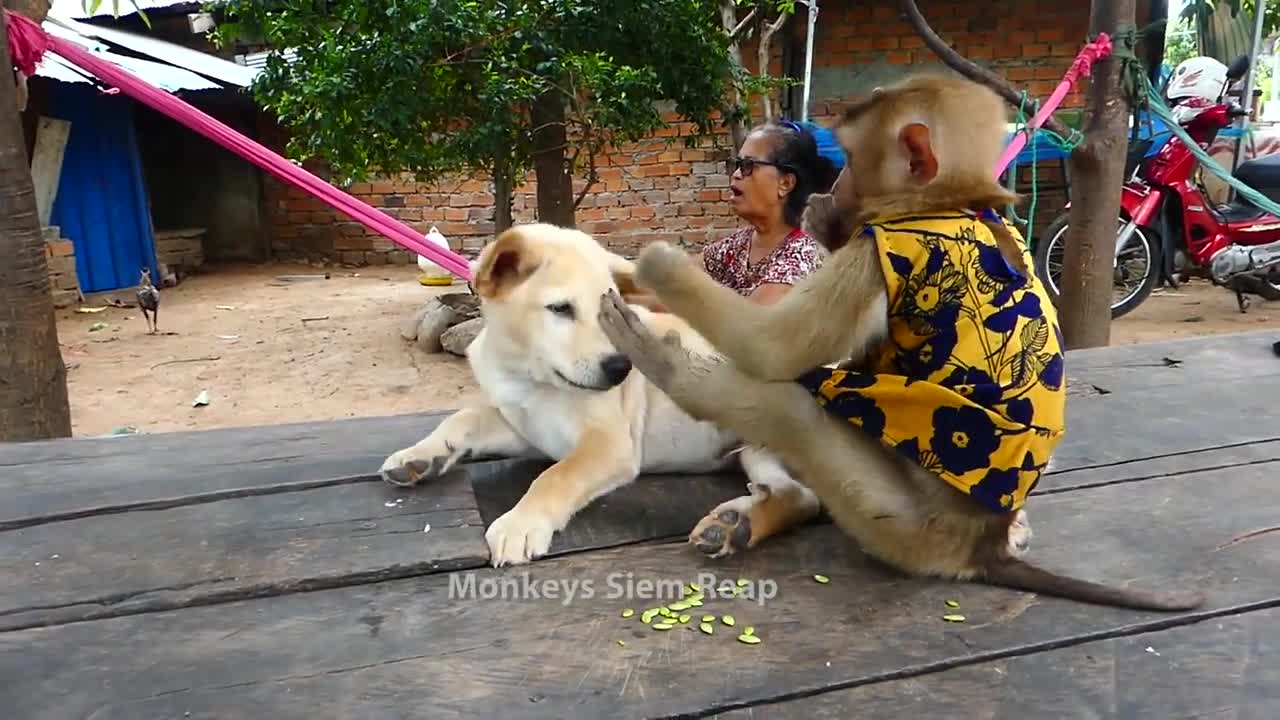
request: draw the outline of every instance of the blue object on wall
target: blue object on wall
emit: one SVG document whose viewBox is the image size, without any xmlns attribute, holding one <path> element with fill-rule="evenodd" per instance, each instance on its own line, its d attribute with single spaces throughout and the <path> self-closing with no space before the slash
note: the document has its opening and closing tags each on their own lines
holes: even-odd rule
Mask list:
<svg viewBox="0 0 1280 720">
<path fill-rule="evenodd" d="M 74 243 L 77 271 L 82 292 L 101 292 L 136 286 L 142 267 L 150 268 L 153 279 L 159 279 L 148 200 L 134 126 L 132 101 L 120 95 L 105 95 L 92 85 L 55 82 L 52 86 L 48 115 L 71 122 L 56 199 L 51 210 L 51 224 L 61 228 L 61 235 Z"/>
</svg>

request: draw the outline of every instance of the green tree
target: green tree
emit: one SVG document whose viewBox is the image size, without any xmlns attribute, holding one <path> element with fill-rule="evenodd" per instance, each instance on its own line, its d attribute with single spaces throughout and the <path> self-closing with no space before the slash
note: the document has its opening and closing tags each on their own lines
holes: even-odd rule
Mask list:
<svg viewBox="0 0 1280 720">
<path fill-rule="evenodd" d="M 1178 19 L 1194 27 L 1202 27 L 1217 6 L 1219 2 L 1225 2 L 1230 9 L 1233 18 L 1242 10 L 1252 19 L 1256 11 L 1256 0 L 1187 0 L 1183 6 Z M 1269 2 L 1263 20 L 1263 38 L 1271 38 L 1280 28 L 1280 13 Z"/>
<path fill-rule="evenodd" d="M 732 67 L 716 1 L 708 0 L 416 0 L 333 0 L 291 1 L 233 0 L 215 7 L 225 14 L 216 36 L 221 44 L 254 37 L 274 50 L 252 91 L 292 134 L 286 152 L 295 159 L 322 158 L 339 182 L 355 182 L 376 174 L 410 173 L 428 182 L 454 172 L 483 172 L 496 181 L 499 230 L 510 221 L 510 188 L 532 168 L 536 175 L 538 219 L 570 227 L 585 191 L 573 197 L 572 175 L 584 177 L 588 188 L 595 184 L 595 158 L 608 145 L 641 140 L 665 125 L 658 103 L 668 101 L 704 135 L 713 129 L 713 113 L 724 110 Z M 297 54 L 287 63 L 280 54 L 287 49 Z"/>
</svg>

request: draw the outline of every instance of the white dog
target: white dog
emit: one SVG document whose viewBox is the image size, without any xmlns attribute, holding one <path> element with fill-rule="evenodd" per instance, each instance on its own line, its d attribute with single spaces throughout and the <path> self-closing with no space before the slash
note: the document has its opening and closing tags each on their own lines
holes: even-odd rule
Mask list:
<svg viewBox="0 0 1280 720">
<path fill-rule="evenodd" d="M 706 554 L 720 558 L 815 517 L 821 508 L 815 494 L 795 481 L 772 455 L 753 447 L 740 448 L 737 438 L 709 423 L 691 419 L 645 378 L 609 342 L 597 319 L 602 298 L 611 288 L 634 293 L 633 266 L 580 231 L 531 223 L 509 229 L 484 249 L 475 265 L 473 285 L 482 302 L 484 328 L 466 351 L 474 376 L 488 399 L 488 405 L 456 411 L 419 443 L 390 455 L 380 470 L 385 480 L 405 487 L 444 473 L 460 461 L 519 457 L 548 458 L 556 463 L 538 476 L 516 506 L 496 520 L 485 533 L 494 566 L 524 563 L 546 554 L 555 533 L 592 500 L 649 472 L 707 473 L 733 466 L 735 456 L 748 478 L 749 494 L 719 505 L 692 530 L 689 540 Z M 715 355 L 714 349 L 676 316 L 635 308 L 659 336 L 676 331 L 683 347 L 699 354 Z"/>
</svg>

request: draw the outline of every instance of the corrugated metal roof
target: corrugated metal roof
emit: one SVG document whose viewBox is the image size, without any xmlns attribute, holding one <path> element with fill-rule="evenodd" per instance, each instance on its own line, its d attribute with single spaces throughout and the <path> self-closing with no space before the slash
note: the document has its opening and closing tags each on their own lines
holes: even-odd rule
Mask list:
<svg viewBox="0 0 1280 720">
<path fill-rule="evenodd" d="M 249 87 L 261 69 L 248 67 L 209 54 L 167 41 L 117 29 L 81 23 L 51 10 L 48 17 L 82 36 L 93 37 L 134 51 L 177 67 L 186 69 L 223 82 L 241 87 Z"/>
<path fill-rule="evenodd" d="M 189 0 L 117 0 L 101 0 L 98 9 L 92 12 L 86 12 L 84 0 L 54 0 L 51 4 L 51 12 L 57 12 L 63 16 L 79 20 L 98 17 L 113 17 L 115 13 L 115 5 L 118 5 L 120 18 L 137 13 L 136 7 L 145 11 L 160 9 L 184 5 L 191 5 L 197 9 L 202 3 Z"/>
<path fill-rule="evenodd" d="M 108 51 L 110 46 L 85 35 L 99 33 L 100 28 L 85 25 L 63 16 L 55 16 L 52 11 L 41 27 L 51 34 L 83 46 L 89 51 L 141 78 L 148 83 L 167 91 L 219 89 L 224 87 L 201 75 L 173 64 L 142 59 L 118 54 Z M 73 79 L 68 74 L 69 70 L 85 77 L 92 77 L 89 73 L 71 63 L 55 56 L 47 56 L 37 67 L 36 75 L 66 82 L 82 82 L 84 79 Z M 194 50 L 190 52 L 232 67 L 238 70 L 246 70 L 235 64 Z M 205 62 L 200 66 L 204 67 L 213 64 Z M 226 75 L 225 68 L 219 67 Z"/>
</svg>

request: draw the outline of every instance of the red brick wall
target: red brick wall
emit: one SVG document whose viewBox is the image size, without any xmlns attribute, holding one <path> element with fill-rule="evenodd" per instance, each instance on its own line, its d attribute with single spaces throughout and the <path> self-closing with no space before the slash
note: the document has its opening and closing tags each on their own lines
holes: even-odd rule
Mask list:
<svg viewBox="0 0 1280 720">
<path fill-rule="evenodd" d="M 600 182 L 586 196 L 576 212 L 578 226 L 627 256 L 657 238 L 680 243 L 692 250 L 740 225 L 727 206 L 726 146 L 714 147 L 709 139 L 687 149 L 682 138 L 692 133 L 692 125 L 680 124 L 644 142 L 618 149 L 598 160 Z M 1086 38 L 1089 4 L 1083 0 L 992 0 L 979 3 L 942 0 L 923 0 L 920 6 L 937 31 L 965 56 L 991 67 L 1038 99 L 1047 97 Z M 820 122 L 837 110 L 842 102 L 915 67 L 934 64 L 937 60 L 899 15 L 896 0 L 828 0 L 821 7 L 815 44 L 814 77 L 811 117 Z M 348 192 L 425 232 L 434 224 L 456 249 L 471 257 L 494 235 L 492 185 L 484 178 L 460 178 L 427 185 L 400 178 L 355 185 Z M 274 257 L 318 259 L 354 264 L 408 263 L 412 255 L 298 192 L 267 179 L 264 197 Z M 531 176 L 515 191 L 515 222 L 534 221 L 536 187 Z M 1062 192 L 1041 193 L 1035 227 L 1042 230 L 1065 200 Z M 1040 166 L 1040 183 L 1061 183 L 1056 162 Z M 781 32 L 773 52 L 772 73 L 781 71 Z M 794 19 L 799 51 L 803 52 L 804 15 Z M 750 44 L 742 50 L 748 67 L 755 66 L 756 49 Z M 267 127 L 263 136 L 279 148 L 281 135 Z M 1081 88 L 1067 99 L 1067 107 L 1083 105 Z M 1023 171 L 1019 191 L 1027 191 L 1029 174 Z"/>
</svg>

